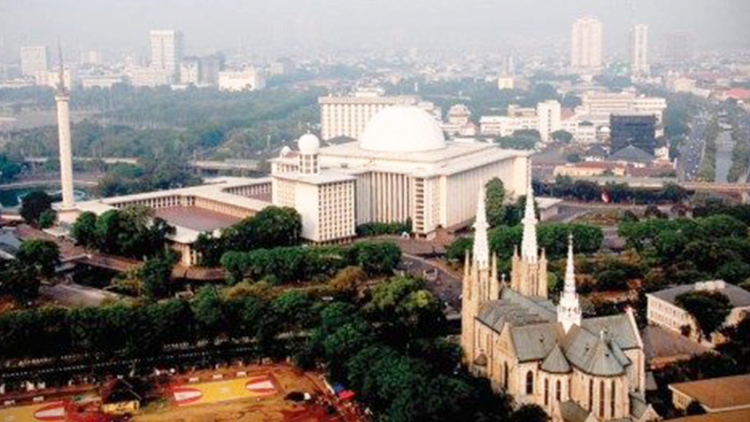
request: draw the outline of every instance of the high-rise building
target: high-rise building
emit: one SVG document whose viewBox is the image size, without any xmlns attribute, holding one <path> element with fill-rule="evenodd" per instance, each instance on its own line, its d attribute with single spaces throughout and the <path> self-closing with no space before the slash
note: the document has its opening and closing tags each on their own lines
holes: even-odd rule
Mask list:
<svg viewBox="0 0 750 422">
<path fill-rule="evenodd" d="M 224 57 L 220 54 L 214 54 L 212 55 L 200 57 L 200 71 L 201 75 L 200 82 L 205 85 L 218 85 L 219 74 L 224 68 Z"/>
<path fill-rule="evenodd" d="M 537 103 L 537 129 L 543 142 L 550 142 L 552 133 L 561 129 L 562 129 L 561 120 L 561 104 L 555 100 L 548 100 Z"/>
<path fill-rule="evenodd" d="M 600 21 L 592 17 L 585 17 L 577 20 L 572 26 L 571 49 L 571 67 L 577 71 L 598 71 L 602 66 L 602 25 Z"/>
<path fill-rule="evenodd" d="M 201 78 L 201 63 L 200 59 L 194 57 L 184 58 L 180 65 L 180 83 L 188 85 L 191 84 L 196 86 L 200 84 Z"/>
<path fill-rule="evenodd" d="M 663 60 L 671 64 L 680 64 L 684 63 L 692 58 L 692 38 L 689 33 L 681 32 L 671 33 L 665 35 L 664 40 L 663 50 L 661 55 Z"/>
<path fill-rule="evenodd" d="M 329 96 L 319 98 L 321 117 L 321 125 L 322 139 L 327 140 L 341 136 L 358 139 L 372 117 L 386 107 L 397 105 L 414 105 L 418 104 L 418 98 L 411 96 L 400 96 L 386 97 L 368 91 L 366 92 L 359 92 L 351 96 Z"/>
<path fill-rule="evenodd" d="M 655 133 L 656 117 L 652 114 L 645 113 L 641 114 L 612 114 L 610 118 L 611 142 L 611 152 L 614 153 L 623 149 L 629 146 L 633 146 L 653 155 L 656 145 Z"/>
<path fill-rule="evenodd" d="M 176 80 L 179 76 L 179 66 L 183 56 L 184 47 L 183 42 L 183 34 L 175 30 L 151 30 L 150 35 L 151 68 L 168 72 Z"/>
<path fill-rule="evenodd" d="M 46 74 L 49 68 L 49 58 L 48 51 L 46 46 L 23 46 L 20 48 L 21 68 L 23 76 L 29 76 L 37 78 L 42 74 Z"/>
<path fill-rule="evenodd" d="M 636 75 L 649 73 L 648 54 L 648 26 L 645 24 L 634 24 L 631 29 L 631 73 Z"/>
</svg>

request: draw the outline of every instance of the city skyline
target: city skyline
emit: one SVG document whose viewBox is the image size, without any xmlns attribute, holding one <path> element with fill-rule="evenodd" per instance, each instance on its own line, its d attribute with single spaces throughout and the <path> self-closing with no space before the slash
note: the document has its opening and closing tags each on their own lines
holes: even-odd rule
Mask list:
<svg viewBox="0 0 750 422">
<path fill-rule="evenodd" d="M 0 6 L 0 55 L 17 57 L 19 45 L 52 45 L 60 38 L 66 45 L 144 53 L 148 50 L 147 34 L 150 29 L 167 28 L 180 30 L 185 33 L 186 49 L 191 54 L 221 51 L 310 48 L 325 50 L 369 48 L 409 47 L 447 49 L 465 48 L 526 49 L 534 45 L 552 46 L 569 43 L 570 24 L 582 16 L 595 16 L 604 24 L 604 56 L 615 53 L 627 56 L 630 26 L 636 22 L 649 24 L 655 42 L 671 32 L 685 32 L 692 28 L 712 29 L 692 34 L 700 47 L 745 45 L 750 38 L 750 30 L 741 17 L 750 15 L 750 3 L 733 0 L 724 0 L 722 7 L 714 7 L 715 2 L 693 0 L 690 8 L 674 0 L 650 4 L 644 0 L 562 3 L 539 0 L 520 5 L 504 1 L 489 5 L 473 0 L 456 9 L 451 3 L 415 1 L 405 4 L 389 1 L 379 2 L 377 7 L 365 2 L 340 3 L 336 0 L 326 0 L 323 4 L 304 2 L 296 4 L 286 1 L 261 5 L 248 5 L 232 0 L 212 4 L 199 0 L 178 3 L 166 1 L 153 4 L 138 0 L 125 4 L 85 0 L 80 2 L 39 0 Z M 58 19 L 58 13 L 44 13 L 57 7 L 64 8 L 65 19 Z"/>
</svg>

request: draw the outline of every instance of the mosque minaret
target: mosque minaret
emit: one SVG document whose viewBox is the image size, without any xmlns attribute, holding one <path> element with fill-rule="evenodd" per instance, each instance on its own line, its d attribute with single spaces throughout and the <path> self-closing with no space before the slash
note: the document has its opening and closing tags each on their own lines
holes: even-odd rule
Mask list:
<svg viewBox="0 0 750 422">
<path fill-rule="evenodd" d="M 64 74 L 61 51 L 60 58 L 59 80 L 57 90 L 55 97 L 57 108 L 58 136 L 59 140 L 59 154 L 61 178 L 62 202 L 61 211 L 72 210 L 75 206 L 75 201 L 73 185 L 72 149 L 69 106 L 70 96 L 64 82 Z"/>
</svg>

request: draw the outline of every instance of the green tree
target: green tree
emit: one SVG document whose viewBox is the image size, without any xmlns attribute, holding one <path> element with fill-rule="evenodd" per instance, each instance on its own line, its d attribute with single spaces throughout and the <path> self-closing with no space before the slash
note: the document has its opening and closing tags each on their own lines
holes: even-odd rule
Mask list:
<svg viewBox="0 0 750 422">
<path fill-rule="evenodd" d="M 703 335 L 708 338 L 723 325 L 731 310 L 731 305 L 729 300 L 723 293 L 717 292 L 704 292 L 689 292 L 678 295 L 674 301 L 694 317 Z"/>
<path fill-rule="evenodd" d="M 56 267 L 59 263 L 59 259 L 60 251 L 58 245 L 53 241 L 37 239 L 23 241 L 16 255 L 16 258 L 19 264 L 31 268 L 40 278 L 52 278 L 55 274 Z"/>
<path fill-rule="evenodd" d="M 51 209 L 45 211 L 39 216 L 38 223 L 38 228 L 44 229 L 52 227 L 57 220 L 57 212 Z"/>
<path fill-rule="evenodd" d="M 196 294 L 191 304 L 192 310 L 196 321 L 202 333 L 208 338 L 215 338 L 223 332 L 226 326 L 223 305 L 218 289 L 214 286 L 206 285 L 200 288 Z"/>
<path fill-rule="evenodd" d="M 495 177 L 486 183 L 485 188 L 486 212 L 486 217 L 490 227 L 495 227 L 501 225 L 505 217 L 505 206 L 504 208 L 505 191 L 504 184 L 499 178 Z"/>
<path fill-rule="evenodd" d="M 143 294 L 148 298 L 152 300 L 157 300 L 166 297 L 172 293 L 172 268 L 179 258 L 175 252 L 167 251 L 159 255 L 147 259 L 138 272 L 140 278 L 143 286 Z"/>
<path fill-rule="evenodd" d="M 570 132 L 563 130 L 559 130 L 555 131 L 550 134 L 552 139 L 557 142 L 565 143 L 566 144 L 571 142 L 573 138 L 573 136 Z"/>
<path fill-rule="evenodd" d="M 96 247 L 97 243 L 97 235 L 96 231 L 97 227 L 97 216 L 92 212 L 87 211 L 80 214 L 70 229 L 70 234 L 77 244 L 86 247 Z"/>
<path fill-rule="evenodd" d="M 519 408 L 512 413 L 510 420 L 512 422 L 545 422 L 549 419 L 546 413 L 540 406 L 533 404 L 524 404 Z"/>
<path fill-rule="evenodd" d="M 359 266 L 369 275 L 384 275 L 391 274 L 401 261 L 401 251 L 398 246 L 390 242 L 358 242 L 351 247 L 348 252 L 350 257 L 349 261 L 355 265 Z"/>
<path fill-rule="evenodd" d="M 40 216 L 45 212 L 51 210 L 52 199 L 45 191 L 37 190 L 28 193 L 21 199 L 21 205 L 20 214 L 26 223 L 37 227 Z"/>
</svg>

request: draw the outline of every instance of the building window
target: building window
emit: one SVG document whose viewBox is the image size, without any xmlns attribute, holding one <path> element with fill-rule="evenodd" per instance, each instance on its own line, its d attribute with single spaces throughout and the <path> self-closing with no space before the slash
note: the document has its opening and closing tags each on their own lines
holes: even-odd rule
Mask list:
<svg viewBox="0 0 750 422">
<path fill-rule="evenodd" d="M 616 382 L 613 380 L 611 384 L 611 417 L 615 418 L 616 397 Z"/>
<path fill-rule="evenodd" d="M 605 406 L 605 385 L 604 381 L 601 381 L 600 384 L 600 395 L 599 393 L 600 401 L 599 412 L 600 418 L 604 418 Z"/>
<path fill-rule="evenodd" d="M 504 386 L 506 390 L 508 388 L 509 378 L 508 380 L 509 374 L 508 362 L 504 362 L 504 378 L 503 376 Z"/>
<path fill-rule="evenodd" d="M 545 379 L 544 386 L 544 405 L 547 406 L 549 405 L 549 380 L 547 379 Z"/>
<path fill-rule="evenodd" d="M 529 395 L 533 394 L 534 390 L 534 375 L 532 371 L 527 372 L 526 381 L 526 394 Z"/>
<path fill-rule="evenodd" d="M 556 399 L 558 403 L 559 401 L 560 403 L 562 394 L 561 393 L 561 382 L 562 381 L 558 380 L 556 382 Z"/>
<path fill-rule="evenodd" d="M 589 411 L 592 411 L 593 409 L 593 398 L 594 390 L 593 392 L 594 384 L 593 379 L 590 379 L 589 386 L 589 406 L 588 404 Z"/>
</svg>

